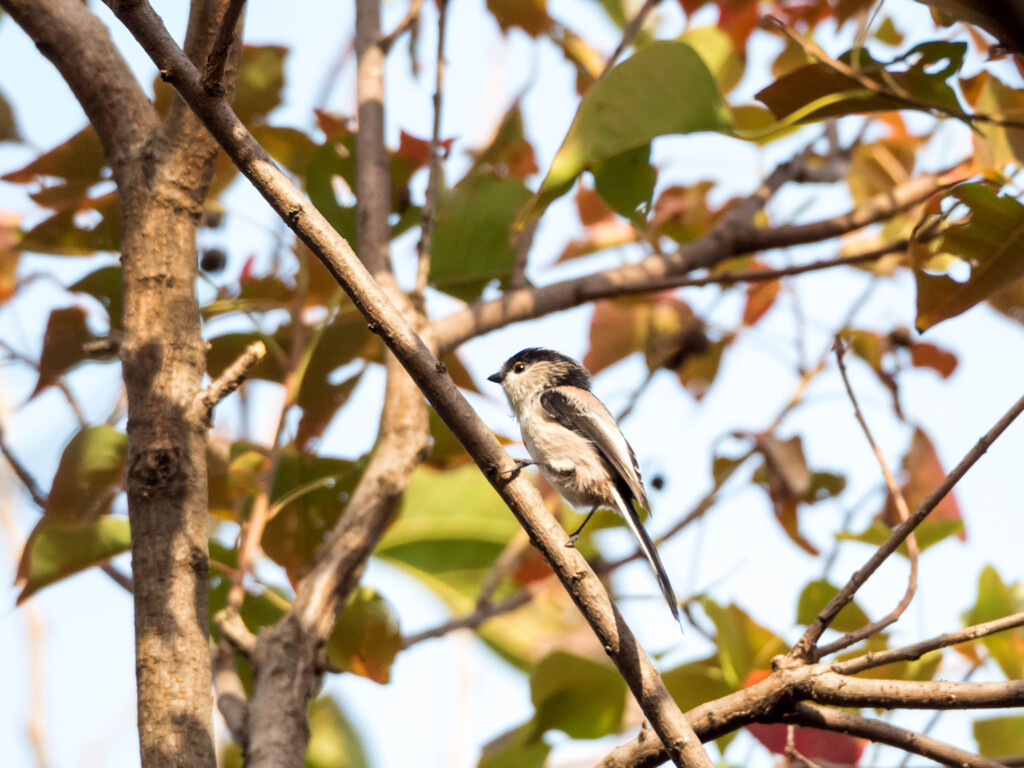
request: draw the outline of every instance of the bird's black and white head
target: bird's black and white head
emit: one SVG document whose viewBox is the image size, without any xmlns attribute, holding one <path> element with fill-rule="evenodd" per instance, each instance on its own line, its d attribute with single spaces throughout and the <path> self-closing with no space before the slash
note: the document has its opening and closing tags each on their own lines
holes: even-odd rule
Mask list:
<svg viewBox="0 0 1024 768">
<path fill-rule="evenodd" d="M 590 374 L 581 364 L 569 357 L 558 352 L 544 348 L 527 348 L 510 357 L 503 365 L 500 371 L 488 377 L 488 380 L 501 385 L 514 412 L 518 415 L 521 407 L 528 399 L 554 387 L 569 386 L 589 391 L 590 387 Z"/>
</svg>

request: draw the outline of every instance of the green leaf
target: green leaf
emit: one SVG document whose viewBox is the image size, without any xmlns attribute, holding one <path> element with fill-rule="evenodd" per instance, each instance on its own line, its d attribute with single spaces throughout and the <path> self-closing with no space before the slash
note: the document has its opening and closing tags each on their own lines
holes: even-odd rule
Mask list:
<svg viewBox="0 0 1024 768">
<path fill-rule="evenodd" d="M 592 168 L 596 189 L 601 196 L 618 214 L 630 219 L 636 226 L 642 226 L 649 214 L 657 175 L 656 169 L 649 163 L 650 143 L 624 153 L 596 163 Z"/>
<path fill-rule="evenodd" d="M 272 353 L 275 344 L 280 347 L 280 341 L 287 341 L 283 338 L 279 339 L 277 332 L 271 337 L 261 332 L 238 332 L 224 334 L 212 338 L 208 341 L 207 362 L 207 371 L 211 378 L 216 378 L 241 356 L 250 345 L 257 341 L 263 342 L 270 352 L 261 359 L 249 372 L 247 378 L 265 380 L 283 384 L 284 376 L 284 367 L 279 357 Z"/>
<path fill-rule="evenodd" d="M 809 625 L 834 596 L 839 593 L 839 589 L 824 579 L 819 579 L 808 583 L 802 591 L 798 601 L 797 614 L 797 623 L 804 625 Z M 830 626 L 834 630 L 844 633 L 851 632 L 869 623 L 869 618 L 855 602 L 851 601 L 839 613 Z"/>
<path fill-rule="evenodd" d="M 556 650 L 539 662 L 531 675 L 531 697 L 536 711 L 534 722 L 538 728 L 544 731 L 553 729 L 562 731 L 573 738 L 586 739 L 598 738 L 618 731 L 621 726 L 627 691 L 625 682 L 615 669 L 604 663 Z"/>
<path fill-rule="evenodd" d="M 538 192 L 520 216 L 519 223 L 524 225 L 541 214 L 552 201 L 566 192 L 581 173 L 601 162 L 646 145 L 657 136 L 705 131 L 725 131 L 731 128 L 731 116 L 724 104 L 713 77 L 699 54 L 685 42 L 659 41 L 649 45 L 613 68 L 585 94 L 571 126 Z"/>
<path fill-rule="evenodd" d="M 979 577 L 977 601 L 965 616 L 966 625 L 973 625 L 1004 617 L 1023 610 L 1024 604 L 1018 585 L 1008 586 L 992 566 L 986 566 Z M 1017 680 L 1024 678 L 1024 631 L 1019 628 L 984 637 L 981 641 L 1008 679 Z"/>
<path fill-rule="evenodd" d="M 79 191 L 79 197 L 90 186 L 100 180 L 102 170 L 106 164 L 101 142 L 94 128 L 89 124 L 63 143 L 37 157 L 21 169 L 7 173 L 0 178 L 5 181 L 24 184 L 34 183 L 43 178 L 55 178 L 64 179 L 66 183 Z"/>
<path fill-rule="evenodd" d="M 284 60 L 288 53 L 288 48 L 281 46 L 258 46 L 246 45 L 243 49 L 242 59 L 236 80 L 235 93 L 232 105 L 237 116 L 246 125 L 263 118 L 281 103 L 281 93 L 285 83 L 284 74 Z"/>
<path fill-rule="evenodd" d="M 45 517 L 65 525 L 75 525 L 92 521 L 108 511 L 114 498 L 122 487 L 127 449 L 127 435 L 107 425 L 83 428 L 69 442 L 61 457 L 44 512 Z"/>
<path fill-rule="evenodd" d="M 391 665 L 402 647 L 402 638 L 397 615 L 389 601 L 370 587 L 360 586 L 350 596 L 327 642 L 326 649 L 330 663 L 340 669 L 385 684 L 389 682 Z"/>
<path fill-rule="evenodd" d="M 297 176 L 304 177 L 317 148 L 316 142 L 306 134 L 298 129 L 280 126 L 258 125 L 251 129 L 252 134 L 268 153 L 285 168 Z"/>
<path fill-rule="evenodd" d="M 453 188 L 440 196 L 433 240 L 430 277 L 432 284 L 440 290 L 467 301 L 477 298 L 485 286 L 493 280 L 506 281 L 515 266 L 516 249 L 511 240 L 510 233 L 517 213 L 530 197 L 530 192 L 520 179 L 511 177 L 499 178 L 489 173 L 470 173 Z"/>
<path fill-rule="evenodd" d="M 1024 753 L 1024 715 L 1012 715 L 978 720 L 973 723 L 973 734 L 978 746 L 978 750 L 982 756 L 990 758 L 998 758 L 1016 756 Z"/>
<path fill-rule="evenodd" d="M 314 151 L 306 175 L 306 187 L 310 200 L 338 233 L 357 249 L 355 205 L 343 205 L 339 203 L 334 191 L 333 180 L 335 176 L 342 178 L 350 190 L 355 190 L 355 133 L 350 133 L 343 136 L 330 139 Z"/>
<path fill-rule="evenodd" d="M 62 256 L 90 256 L 98 252 L 117 253 L 121 247 L 119 214 L 117 207 L 117 193 L 110 193 L 98 198 L 81 198 L 78 207 L 67 207 L 41 222 L 26 233 L 19 246 L 20 250 Z M 88 214 L 93 218 L 83 221 L 83 213 Z"/>
<path fill-rule="evenodd" d="M 824 62 L 818 62 L 798 68 L 782 76 L 774 83 L 756 94 L 756 98 L 769 107 L 777 119 L 797 118 L 802 122 L 868 112 L 910 109 L 928 110 L 938 108 L 959 115 L 962 109 L 957 97 L 947 80 L 961 70 L 967 43 L 931 41 L 916 46 L 885 65 L 872 58 L 864 48 L 857 49 L 856 70 L 882 88 L 883 92 L 871 90 L 856 79 Z M 840 57 L 841 62 L 852 66 L 854 51 Z"/>
<path fill-rule="evenodd" d="M 130 549 L 130 533 L 128 519 L 104 517 L 79 527 L 66 527 L 45 515 L 35 527 L 26 542 L 18 568 L 16 584 L 23 586 L 16 603 L 22 603 L 41 589 L 74 574 L 107 561 L 113 557 Z"/>
<path fill-rule="evenodd" d="M 726 683 L 716 654 L 702 659 L 686 663 L 662 673 L 662 679 L 673 698 L 684 713 L 705 702 L 716 700 L 735 690 Z"/>
<path fill-rule="evenodd" d="M 530 721 L 499 736 L 484 746 L 477 768 L 543 768 L 551 748 L 541 737 L 542 733 L 535 727 L 534 723 Z"/>
<path fill-rule="evenodd" d="M 303 454 L 292 444 L 283 449 L 274 479 L 271 497 L 272 506 L 282 504 L 281 508 L 267 524 L 261 542 L 263 549 L 272 560 L 284 567 L 293 583 L 303 575 L 315 556 L 316 552 L 338 519 L 361 474 L 362 467 L 360 463 L 339 459 Z"/>
<path fill-rule="evenodd" d="M 932 255 L 949 254 L 968 263 L 971 269 L 969 278 L 964 282 L 958 282 L 947 276 L 927 273 L 928 265 L 915 256 L 914 270 L 917 283 L 917 330 L 923 331 L 944 320 L 962 313 L 995 292 L 1024 276 L 1024 259 L 1020 255 L 1024 245 L 1024 205 L 1009 197 L 1000 197 L 997 190 L 986 182 L 956 186 L 949 194 L 969 208 L 969 217 L 948 227 L 939 240 Z"/>
<path fill-rule="evenodd" d="M 111 330 L 121 330 L 123 322 L 123 272 L 120 266 L 107 266 L 99 269 L 87 275 L 68 287 L 67 291 L 89 294 L 107 309 Z"/>
<path fill-rule="evenodd" d="M 715 625 L 719 662 L 725 684 L 732 690 L 738 690 L 744 686 L 751 672 L 770 669 L 771 659 L 778 654 L 785 653 L 788 649 L 784 641 L 769 630 L 755 622 L 747 613 L 735 605 L 721 606 L 709 598 L 704 598 L 701 603 L 707 615 Z"/>
<path fill-rule="evenodd" d="M 938 520 L 926 520 L 915 529 L 915 533 L 920 553 L 950 537 L 959 535 L 964 530 L 963 521 L 955 519 L 940 519 Z M 892 528 L 881 520 L 875 519 L 870 526 L 860 533 L 842 532 L 836 535 L 837 540 L 857 541 L 877 547 L 887 541 L 892 533 Z M 898 547 L 897 552 L 904 557 L 908 556 L 907 546 L 905 542 Z"/>
<path fill-rule="evenodd" d="M 310 736 L 305 759 L 305 768 L 369 768 L 369 762 L 358 734 L 336 702 L 328 696 L 321 696 L 310 704 L 308 718 Z"/>
<path fill-rule="evenodd" d="M 701 57 L 714 77 L 721 93 L 728 93 L 739 83 L 744 73 L 744 65 L 728 33 L 718 26 L 703 26 L 686 30 L 679 39 L 694 48 Z"/>
</svg>

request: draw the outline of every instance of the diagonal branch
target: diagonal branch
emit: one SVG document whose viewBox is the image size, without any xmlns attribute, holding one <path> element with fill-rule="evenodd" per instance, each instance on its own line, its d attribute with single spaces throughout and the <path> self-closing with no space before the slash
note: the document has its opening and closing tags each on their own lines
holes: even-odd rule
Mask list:
<svg viewBox="0 0 1024 768">
<path fill-rule="evenodd" d="M 203 89 L 199 72 L 176 45 L 148 3 L 135 0 L 107 0 L 117 16 L 124 23 L 250 181 L 310 249 L 319 257 L 403 366 L 480 467 L 549 562 L 620 671 L 676 765 L 708 766 L 712 764 L 648 658 L 587 562 L 575 549 L 565 547 L 566 535 L 544 506 L 537 491 L 526 478 L 503 479 L 516 465 L 462 395 L 454 381 L 348 245 L 271 160 L 224 101 L 210 97 Z M 315 667 L 315 658 L 303 644 L 298 620 L 286 620 L 265 631 L 302 657 L 299 662 L 305 670 Z M 257 647 L 257 667 L 267 660 L 266 680 L 295 667 L 293 663 L 283 668 L 281 658 L 261 658 Z M 305 677 L 284 682 L 310 695 L 318 681 Z M 367 265 L 380 263 L 380 254 L 363 254 Z M 303 615 L 297 599 L 295 615 Z M 254 743 L 253 764 L 259 764 Z M 307 729 L 303 718 L 297 728 Z"/>
<path fill-rule="evenodd" d="M 919 550 L 915 534 L 911 532 L 907 538 L 908 557 L 910 565 L 908 582 L 904 595 L 894 609 L 883 618 L 867 624 L 829 644 L 814 650 L 814 657 L 818 659 L 848 647 L 884 629 L 897 621 L 910 605 L 916 591 L 918 576 Z M 845 350 L 842 339 L 836 335 L 833 347 L 843 383 L 854 410 L 855 416 L 880 466 L 888 490 L 893 499 L 898 516 L 901 524 L 909 519 L 910 511 L 902 491 L 872 435 L 852 388 L 847 372 L 844 358 Z"/>
<path fill-rule="evenodd" d="M 1018 627 L 1024 626 L 1024 612 L 1021 612 L 953 632 L 947 633 L 910 645 L 878 652 L 873 652 L 845 661 L 832 664 L 830 668 L 839 674 L 852 675 L 865 670 L 900 661 L 912 661 L 918 659 L 928 652 L 977 639 Z"/>
<path fill-rule="evenodd" d="M 1003 768 L 1002 764 L 997 761 L 974 754 L 924 735 L 885 722 L 864 717 L 858 714 L 839 709 L 823 707 L 807 703 L 797 703 L 791 713 L 782 718 L 783 722 L 843 733 L 893 747 L 934 760 L 943 765 L 968 768 Z"/>
<path fill-rule="evenodd" d="M 422 295 L 427 286 L 429 278 L 434 228 L 436 224 L 436 215 L 442 174 L 440 137 L 443 91 L 446 62 L 444 54 L 447 25 L 448 0 L 438 0 L 438 35 L 435 68 L 435 89 L 432 101 L 433 111 L 432 133 L 429 148 L 429 157 L 428 180 L 421 220 L 421 232 L 417 247 L 417 270 L 415 293 L 422 299 Z"/>
<path fill-rule="evenodd" d="M 975 445 L 927 498 L 923 501 L 907 520 L 896 527 L 889 538 L 855 574 L 814 620 L 787 656 L 790 663 L 813 658 L 813 647 L 840 610 L 851 601 L 858 590 L 888 557 L 892 555 L 895 551 L 981 457 L 989 447 L 1024 410 L 1024 397 L 1021 397 Z"/>
</svg>

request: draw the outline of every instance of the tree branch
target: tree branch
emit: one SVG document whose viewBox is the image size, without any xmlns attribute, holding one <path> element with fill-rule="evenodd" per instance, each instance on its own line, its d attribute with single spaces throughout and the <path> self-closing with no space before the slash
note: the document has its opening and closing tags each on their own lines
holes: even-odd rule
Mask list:
<svg viewBox="0 0 1024 768">
<path fill-rule="evenodd" d="M 444 55 L 448 0 L 438 0 L 438 36 L 436 58 L 435 90 L 432 101 L 433 105 L 433 121 L 429 152 L 428 180 L 421 220 L 421 232 L 417 247 L 418 260 L 415 293 L 422 300 L 422 295 L 428 283 L 430 269 L 433 231 L 436 224 L 436 211 L 441 180 L 440 134 L 441 126 L 442 99 L 446 61 Z"/>
<path fill-rule="evenodd" d="M 710 761 L 652 665 L 584 558 L 574 549 L 565 547 L 566 534 L 544 507 L 538 492 L 525 478 L 503 479 L 516 465 L 473 410 L 446 371 L 345 242 L 274 164 L 225 103 L 206 94 L 198 72 L 175 44 L 148 3 L 131 0 L 108 0 L 115 12 L 218 140 L 232 160 L 309 248 L 319 257 L 391 350 L 504 499 L 537 546 L 547 558 L 632 690 L 646 716 L 668 747 L 670 756 L 678 765 L 711 766 Z M 303 670 L 315 666 L 315 657 L 302 647 L 300 623 L 287 619 L 265 631 L 269 643 L 273 638 L 300 657 L 284 668 L 278 655 L 261 657 L 259 643 L 256 656 L 258 669 L 267 661 L 263 679 L 271 682 L 294 670 L 297 663 Z M 322 600 L 322 581 L 303 602 L 311 606 Z M 288 681 L 292 690 L 305 687 L 305 677 Z M 368 264 L 379 263 L 379 256 L 364 255 Z M 295 616 L 305 615 L 297 598 Z M 361 118 L 360 133 L 367 127 Z M 254 722 L 253 734 L 260 733 Z M 292 717 L 291 709 L 282 714 Z"/>
<path fill-rule="evenodd" d="M 633 41 L 640 30 L 648 15 L 660 4 L 661 0 L 645 0 L 644 4 L 624 28 L 621 40 L 607 61 L 601 74 L 602 78 L 613 68 L 622 54 Z"/>
<path fill-rule="evenodd" d="M 940 764 L 962 768 L 1004 768 L 1001 763 L 963 750 L 925 735 L 913 732 L 885 722 L 870 719 L 857 714 L 839 709 L 822 707 L 807 703 L 798 703 L 793 707 L 793 711 L 782 718 L 783 722 L 843 733 L 893 747 L 934 760 Z"/>
<path fill-rule="evenodd" d="M 947 633 L 904 647 L 869 653 L 846 661 L 833 663 L 830 668 L 839 674 L 852 675 L 865 670 L 900 661 L 913 661 L 931 651 L 974 640 L 1024 625 L 1024 611 L 954 632 Z"/>
<path fill-rule="evenodd" d="M 910 565 L 910 570 L 907 587 L 903 596 L 895 608 L 883 618 L 869 623 L 829 644 L 814 650 L 815 658 L 820 658 L 848 647 L 888 627 L 899 619 L 911 603 L 917 588 L 919 551 L 915 534 L 911 531 L 907 538 L 908 557 Z M 893 499 L 901 523 L 909 519 L 910 511 L 901 489 L 873 437 L 858 403 L 849 380 L 844 359 L 845 350 L 842 339 L 837 335 L 833 346 L 844 387 L 853 407 L 855 416 L 879 464 L 888 490 Z"/>
<path fill-rule="evenodd" d="M 512 290 L 495 299 L 483 300 L 433 322 L 440 352 L 447 352 L 468 340 L 514 323 L 570 308 L 598 299 L 642 293 L 682 284 L 673 279 L 699 269 L 710 268 L 728 259 L 747 253 L 829 240 L 883 220 L 922 202 L 946 186 L 939 175 L 921 176 L 870 199 L 846 214 L 807 224 L 765 228 L 750 228 L 749 220 L 775 190 L 787 181 L 799 177 L 799 163 L 795 159 L 776 170 L 754 194 L 733 206 L 707 235 L 682 245 L 674 254 L 649 256 L 638 262 L 540 287 Z"/>
<path fill-rule="evenodd" d="M 212 416 L 212 411 L 219 402 L 238 389 L 245 380 L 252 369 L 265 357 L 267 352 L 266 347 L 261 340 L 253 343 L 226 369 L 202 391 L 198 393 L 193 403 L 193 419 L 209 422 Z"/>
<path fill-rule="evenodd" d="M 413 25 L 419 22 L 421 8 L 423 0 L 412 0 L 406 14 L 396 27 L 389 33 L 381 38 L 379 44 L 381 48 L 386 55 L 401 36 L 411 29 Z"/>
<path fill-rule="evenodd" d="M 877 569 L 915 529 L 976 462 L 984 455 L 988 448 L 1024 410 L 1024 397 L 1021 397 L 976 444 L 942 482 L 918 507 L 909 518 L 894 529 L 891 536 L 855 574 L 814 620 L 787 656 L 791 664 L 814 657 L 813 647 L 840 610 L 852 600 L 857 591 Z"/>
<path fill-rule="evenodd" d="M 223 83 L 225 68 L 232 43 L 234 42 L 246 0 L 229 0 L 228 4 L 217 30 L 217 34 L 206 62 L 206 68 L 203 78 L 204 86 L 212 93 L 223 96 L 225 92 Z"/>
</svg>

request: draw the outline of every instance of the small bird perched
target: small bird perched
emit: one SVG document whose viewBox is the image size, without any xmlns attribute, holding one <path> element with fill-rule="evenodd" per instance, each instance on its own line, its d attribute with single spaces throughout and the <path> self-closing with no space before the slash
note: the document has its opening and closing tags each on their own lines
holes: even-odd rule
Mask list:
<svg viewBox="0 0 1024 768">
<path fill-rule="evenodd" d="M 676 621 L 681 624 L 678 601 L 653 542 L 642 524 L 637 507 L 651 511 L 635 455 L 608 409 L 590 390 L 590 373 L 572 358 L 546 348 L 526 348 L 508 359 L 499 371 L 487 379 L 501 385 L 521 429 L 523 441 L 533 461 L 521 461 L 520 466 L 536 465 L 551 484 L 572 505 L 590 509 L 581 526 L 571 535 L 567 546 L 573 546 L 584 527 L 598 508 L 608 508 L 622 516 L 655 574 L 662 593 Z"/>
</svg>

